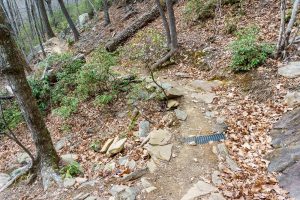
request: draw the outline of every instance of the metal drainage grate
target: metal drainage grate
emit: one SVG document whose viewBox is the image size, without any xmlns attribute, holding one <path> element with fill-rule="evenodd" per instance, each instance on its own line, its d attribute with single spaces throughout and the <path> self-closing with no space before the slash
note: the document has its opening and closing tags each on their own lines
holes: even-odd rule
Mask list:
<svg viewBox="0 0 300 200">
<path fill-rule="evenodd" d="M 218 134 L 209 135 L 195 136 L 183 138 L 183 142 L 185 143 L 192 144 L 192 143 L 197 144 L 206 144 L 210 142 L 211 141 L 215 142 L 219 141 L 224 140 L 226 139 L 224 134 L 222 133 L 216 133 Z"/>
</svg>

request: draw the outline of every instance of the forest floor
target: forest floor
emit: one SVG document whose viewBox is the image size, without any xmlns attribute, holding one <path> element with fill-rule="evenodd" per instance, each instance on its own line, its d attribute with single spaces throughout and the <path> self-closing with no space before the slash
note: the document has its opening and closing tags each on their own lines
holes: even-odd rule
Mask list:
<svg viewBox="0 0 300 200">
<path fill-rule="evenodd" d="M 180 48 L 180 53 L 171 64 L 154 73 L 158 82 L 175 88 L 184 95 L 177 99 L 178 109 L 187 114 L 187 118 L 179 121 L 172 110 L 166 110 L 164 103 L 152 100 L 139 102 L 134 106 L 127 104 L 121 97 L 115 102 L 103 108 L 97 108 L 89 101 L 80 104 L 78 111 L 66 120 L 50 115 L 45 118 L 55 144 L 63 139 L 66 141 L 62 148 L 58 151 L 59 155 L 73 154 L 82 167 L 85 175 L 69 188 L 58 188 L 54 186 L 44 193 L 40 178 L 31 185 L 26 185 L 26 180 L 20 180 L 11 187 L 0 193 L 0 199 L 73 199 L 79 195 L 78 199 L 89 196 L 90 199 L 108 199 L 117 194 L 111 190 L 113 186 L 125 187 L 123 195 L 129 195 L 128 199 L 135 197 L 139 199 L 260 199 L 289 199 L 287 192 L 279 187 L 276 173 L 267 172 L 268 162 L 264 157 L 272 151 L 270 133 L 273 124 L 290 109 L 286 104 L 284 98 L 288 91 L 298 90 L 300 79 L 288 80 L 279 76 L 277 70 L 281 63 L 270 59 L 262 66 L 247 73 L 233 74 L 228 69 L 230 54 L 228 47 L 235 37 L 225 33 L 226 19 L 236 11 L 233 6 L 225 6 L 216 20 L 209 19 L 204 23 L 192 25 L 185 20 L 183 13 L 185 2 L 181 0 L 175 7 Z M 246 3 L 243 8 L 244 15 L 240 16 L 237 21 L 238 29 L 254 24 L 260 27 L 260 40 L 276 43 L 279 26 L 279 2 L 253 0 Z M 121 9 L 111 8 L 112 24 L 104 29 L 101 22 L 91 21 L 88 29 L 81 33 L 81 39 L 69 51 L 86 54 L 87 59 L 91 52 L 129 24 L 150 6 L 146 4 L 136 4 L 139 14 L 124 22 L 120 21 L 124 15 Z M 170 161 L 158 161 L 150 157 L 135 136 L 138 129 L 138 121 L 149 120 L 152 130 L 158 129 L 167 130 L 172 136 L 168 142 L 172 149 Z M 1 137 L 0 144 L 0 171 L 4 173 L 21 165 L 16 161 L 22 151 L 11 141 Z M 89 146 L 98 139 L 102 143 L 118 135 L 125 135 L 127 139 L 124 151 L 112 157 L 93 151 Z M 134 73 L 141 78 L 149 76 L 142 59 L 138 62 L 122 58 L 119 65 L 112 68 L 125 76 Z M 227 124 L 226 140 L 202 145 L 192 145 L 183 143 L 182 138 L 194 135 L 207 135 L 224 130 L 223 123 Z M 154 172 L 145 174 L 143 178 L 125 182 L 120 177 L 129 172 L 119 163 L 119 159 L 127 156 L 128 161 L 134 161 L 135 165 L 130 171 L 137 171 L 147 166 L 156 166 Z M 15 131 L 22 142 L 33 151 L 34 149 L 31 138 L 25 124 L 21 124 Z M 163 32 L 160 18 L 139 31 L 141 32 L 154 29 Z M 135 110 L 141 112 L 133 129 L 129 130 Z M 134 37 L 123 46 L 130 47 L 139 39 Z M 115 165 L 112 170 L 96 170 L 111 166 Z M 214 87 L 209 86 L 211 82 L 205 82 L 204 80 L 215 81 Z M 199 86 L 196 80 L 204 81 L 204 85 Z M 205 56 L 197 54 L 205 51 Z M 224 156 L 224 147 L 228 152 Z"/>
</svg>

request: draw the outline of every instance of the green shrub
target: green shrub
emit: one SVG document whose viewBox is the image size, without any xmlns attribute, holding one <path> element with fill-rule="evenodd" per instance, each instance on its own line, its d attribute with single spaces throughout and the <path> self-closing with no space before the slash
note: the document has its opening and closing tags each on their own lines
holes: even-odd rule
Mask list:
<svg viewBox="0 0 300 200">
<path fill-rule="evenodd" d="M 74 109 L 73 107 L 68 109 L 65 106 L 67 106 L 61 102 L 71 93 L 72 93 L 76 86 L 75 81 L 76 83 L 77 77 L 77 72 L 81 69 L 84 64 L 81 60 L 74 60 L 72 54 L 54 54 L 50 55 L 38 65 L 42 68 L 52 66 L 56 72 L 56 83 L 51 85 L 50 81 L 47 76 L 42 80 L 38 77 L 34 77 L 29 79 L 29 83 L 32 89 L 33 94 L 37 100 L 39 106 L 42 111 L 47 111 L 51 107 L 64 106 L 59 113 L 66 113 L 62 116 L 67 116 L 68 111 L 73 111 Z"/>
<path fill-rule="evenodd" d="M 230 47 L 232 54 L 231 63 L 230 67 L 235 71 L 247 71 L 264 63 L 268 57 L 272 54 L 274 50 L 274 46 L 269 44 L 263 43 L 258 42 L 258 38 L 257 36 L 259 32 L 258 28 L 254 27 L 249 27 L 242 30 L 237 33 L 237 38 L 230 46 Z"/>
<path fill-rule="evenodd" d="M 63 167 L 60 171 L 60 172 L 63 176 L 65 178 L 71 178 L 79 175 L 82 174 L 82 169 L 79 163 L 78 163 L 74 161 L 74 162 L 71 163 L 66 166 Z"/>
<path fill-rule="evenodd" d="M 6 125 L 11 129 L 16 128 L 19 123 L 23 120 L 21 112 L 18 105 L 16 101 L 4 101 L 0 103 L 2 103 L 3 113 L 5 120 L 7 124 L 4 123 L 2 116 L 2 112 L 1 114 L 0 123 L 0 132 L 3 132 L 7 130 L 7 129 Z"/>
<path fill-rule="evenodd" d="M 59 116 L 63 118 L 68 118 L 72 113 L 76 112 L 78 107 L 79 101 L 79 99 L 75 97 L 69 96 L 65 96 L 64 98 L 63 96 L 60 107 L 57 108 L 52 111 L 53 113 L 54 114 Z"/>
<path fill-rule="evenodd" d="M 97 107 L 98 106 L 106 105 L 112 102 L 114 98 L 114 95 L 112 94 L 106 93 L 108 94 L 105 94 L 97 96 L 96 97 L 94 101 L 94 103 Z"/>
<path fill-rule="evenodd" d="M 91 59 L 88 64 L 84 65 L 76 78 L 76 82 L 77 86 L 76 92 L 80 98 L 80 99 L 84 100 L 91 96 L 94 97 L 103 92 L 111 89 L 112 83 L 113 75 L 110 68 L 118 63 L 117 62 L 115 55 L 106 51 L 104 48 L 99 48 L 93 52 L 91 56 Z"/>
</svg>

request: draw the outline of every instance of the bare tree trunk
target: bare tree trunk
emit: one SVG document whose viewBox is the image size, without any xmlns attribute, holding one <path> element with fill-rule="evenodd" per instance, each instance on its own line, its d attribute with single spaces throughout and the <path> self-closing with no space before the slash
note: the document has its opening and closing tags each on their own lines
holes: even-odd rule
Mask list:
<svg viewBox="0 0 300 200">
<path fill-rule="evenodd" d="M 287 26 L 286 28 L 285 25 L 285 18 L 286 4 L 286 0 L 281 0 L 281 9 L 280 7 L 281 13 L 281 20 L 279 36 L 276 55 L 278 57 L 284 53 L 286 48 L 290 43 L 290 41 L 289 41 L 292 30 L 293 27 L 296 20 L 297 14 L 298 13 L 300 0 L 295 0 L 293 6 L 291 17 Z"/>
<path fill-rule="evenodd" d="M 111 23 L 109 13 L 109 8 L 107 0 L 103 0 L 102 2 L 103 2 L 104 19 L 104 26 L 106 26 Z"/>
<path fill-rule="evenodd" d="M 43 180 L 44 187 L 46 190 L 52 178 L 59 183 L 61 179 L 55 172 L 58 167 L 59 158 L 54 148 L 50 134 L 46 126 L 35 99 L 34 98 L 30 87 L 26 79 L 24 69 L 28 66 L 24 58 L 18 49 L 16 44 L 6 24 L 3 10 L 0 7 L 0 66 L 1 70 L 11 87 L 16 98 L 28 127 L 31 133 L 37 152 L 37 159 Z"/>
<path fill-rule="evenodd" d="M 167 19 L 165 15 L 165 13 L 163 7 L 161 5 L 160 0 L 155 0 L 156 2 L 156 6 L 157 4 L 160 14 L 160 15 L 162 18 L 163 25 L 166 33 L 167 42 L 167 46 L 170 47 L 171 47 L 171 38 L 169 26 Z"/>
<path fill-rule="evenodd" d="M 11 5 L 11 3 L 9 0 L 7 3 L 8 9 L 8 13 L 10 17 L 10 20 L 12 24 L 11 24 L 13 28 L 15 33 L 18 35 L 19 31 L 15 17 L 13 13 L 13 9 Z"/>
<path fill-rule="evenodd" d="M 48 17 L 45 7 L 44 0 L 38 0 L 39 2 L 39 8 L 41 15 L 43 23 L 45 28 L 46 34 L 47 39 L 49 39 L 53 37 L 55 37 L 55 35 L 51 27 Z"/>
<path fill-rule="evenodd" d="M 34 4 L 37 11 L 37 16 L 36 14 L 38 21 L 39 19 L 39 24 L 41 32 L 41 34 L 43 41 L 46 41 L 46 32 L 44 23 L 42 19 L 41 12 L 39 8 L 40 7 L 39 3 L 40 5 L 40 0 L 29 0 L 31 1 L 35 1 L 35 4 Z"/>
<path fill-rule="evenodd" d="M 52 7 L 52 0 L 45 0 L 45 1 L 47 5 L 50 16 L 52 20 L 54 26 L 57 26 L 56 19 L 55 19 Z"/>
<path fill-rule="evenodd" d="M 30 33 L 33 40 L 35 36 L 34 32 L 35 33 L 34 27 L 32 21 L 32 17 L 30 13 L 30 9 L 29 7 L 28 0 L 25 0 L 25 4 L 26 10 L 28 21 L 30 28 Z"/>
<path fill-rule="evenodd" d="M 150 68 L 150 70 L 154 70 L 165 63 L 166 62 L 175 54 L 178 48 L 177 34 L 176 27 L 176 23 L 174 11 L 173 6 L 173 1 L 171 0 L 166 0 L 166 5 L 169 18 L 169 26 L 171 38 L 171 50 L 162 58 L 154 63 Z"/>
<path fill-rule="evenodd" d="M 80 36 L 78 30 L 77 30 L 75 25 L 72 20 L 64 4 L 63 0 L 58 0 L 58 2 L 60 5 L 62 11 L 65 16 L 70 27 L 72 31 L 74 36 L 74 40 L 77 41 L 78 41 Z"/>
<path fill-rule="evenodd" d="M 173 1 L 171 0 L 166 0 L 166 5 L 169 18 L 169 24 L 171 39 L 172 49 L 174 50 L 178 48 L 178 42 L 177 38 L 176 23 L 175 16 L 173 6 Z"/>
<path fill-rule="evenodd" d="M 37 34 L 38 39 L 40 47 L 42 51 L 42 53 L 45 59 L 46 56 L 46 53 L 43 46 L 41 33 L 39 32 L 37 22 L 37 14 L 35 12 L 35 8 L 33 3 L 31 3 L 31 13 L 35 29 L 35 30 Z"/>
</svg>

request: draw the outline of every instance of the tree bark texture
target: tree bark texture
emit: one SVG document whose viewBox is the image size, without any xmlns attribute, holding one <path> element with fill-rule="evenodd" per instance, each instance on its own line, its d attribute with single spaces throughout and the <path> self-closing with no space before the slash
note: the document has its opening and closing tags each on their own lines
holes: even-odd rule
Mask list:
<svg viewBox="0 0 300 200">
<path fill-rule="evenodd" d="M 68 23 L 72 31 L 74 36 L 74 40 L 77 41 L 79 40 L 79 35 L 80 37 L 78 30 L 77 30 L 75 25 L 72 20 L 67 10 L 63 1 L 64 0 L 58 0 L 58 2 L 64 15 L 65 16 Z"/>
<path fill-rule="evenodd" d="M 170 47 L 171 45 L 171 37 L 169 25 L 166 17 L 165 14 L 164 10 L 160 2 L 160 0 L 155 0 L 156 2 L 156 6 L 157 4 L 160 14 L 160 15 L 162 18 L 163 25 L 166 33 L 167 42 L 167 46 Z"/>
<path fill-rule="evenodd" d="M 38 1 L 39 8 L 41 15 L 44 26 L 47 39 L 49 39 L 53 37 L 55 37 L 55 35 L 51 27 L 48 17 L 45 7 L 44 0 L 38 0 L 39 2 Z"/>
<path fill-rule="evenodd" d="M 50 134 L 46 126 L 35 99 L 34 98 L 30 87 L 27 81 L 24 69 L 28 66 L 23 56 L 17 46 L 6 24 L 6 21 L 2 10 L 0 7 L 0 68 L 1 72 L 5 77 L 9 83 L 11 87 L 22 112 L 23 116 L 32 135 L 33 140 L 36 147 L 37 153 L 37 160 L 42 173 L 46 171 L 50 173 L 48 169 L 49 168 L 53 169 L 58 167 L 59 158 L 54 148 Z"/>
<path fill-rule="evenodd" d="M 170 47 L 174 50 L 178 48 L 177 32 L 176 27 L 176 23 L 174 11 L 173 6 L 173 1 L 171 0 L 166 0 L 166 5 L 169 18 L 169 26 L 171 38 L 171 44 L 173 45 Z"/>
</svg>

